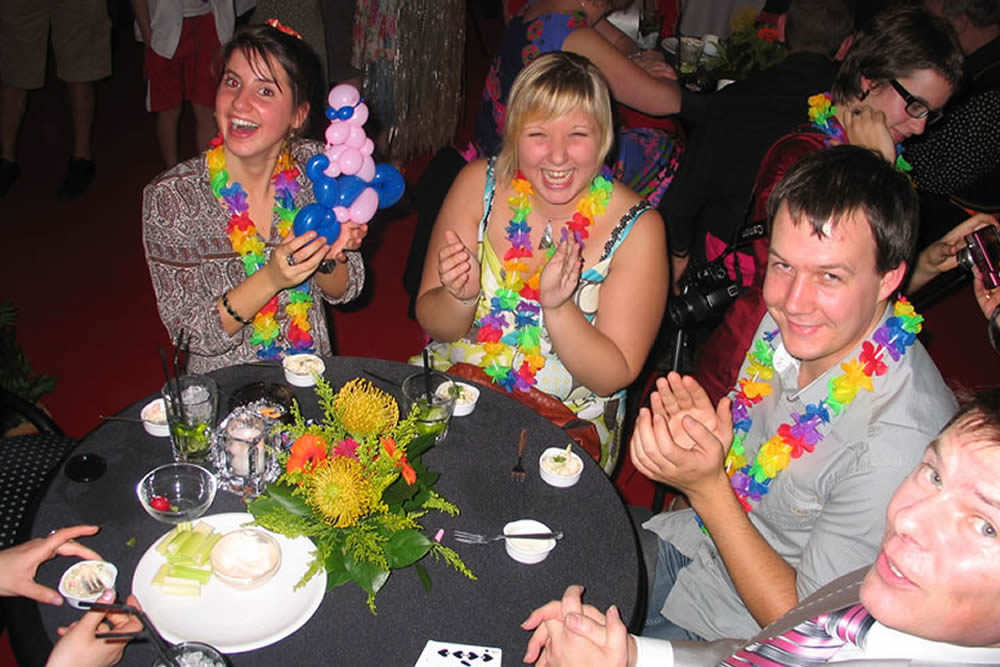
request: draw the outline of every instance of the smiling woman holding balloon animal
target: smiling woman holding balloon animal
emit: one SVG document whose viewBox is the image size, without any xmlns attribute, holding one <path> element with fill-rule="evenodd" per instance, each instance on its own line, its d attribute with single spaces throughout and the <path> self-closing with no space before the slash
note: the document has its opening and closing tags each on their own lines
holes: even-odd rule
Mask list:
<svg viewBox="0 0 1000 667">
<path fill-rule="evenodd" d="M 375 208 L 391 205 L 402 194 L 402 179 L 392 167 L 374 164 L 362 126 L 368 111 L 352 87 L 338 86 L 330 94 L 328 146 L 299 138 L 320 79 L 318 58 L 293 30 L 274 21 L 241 29 L 224 49 L 215 112 L 220 132 L 207 152 L 166 171 L 145 188 L 143 204 L 143 242 L 160 315 L 172 339 L 183 328 L 190 337 L 189 372 L 202 373 L 221 367 L 305 352 L 332 354 L 322 300 L 335 304 L 350 301 L 360 293 L 366 274 L 358 252 Z"/>
</svg>

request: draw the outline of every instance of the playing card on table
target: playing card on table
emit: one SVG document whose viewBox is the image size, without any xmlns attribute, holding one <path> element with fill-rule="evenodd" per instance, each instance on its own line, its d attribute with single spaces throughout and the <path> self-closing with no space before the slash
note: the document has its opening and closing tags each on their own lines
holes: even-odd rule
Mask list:
<svg viewBox="0 0 1000 667">
<path fill-rule="evenodd" d="M 436 667 L 440 666 L 463 667 L 482 667 L 487 666 L 500 667 L 501 663 L 502 651 L 498 648 L 428 640 L 420 656 L 415 664 L 415 667 Z"/>
</svg>

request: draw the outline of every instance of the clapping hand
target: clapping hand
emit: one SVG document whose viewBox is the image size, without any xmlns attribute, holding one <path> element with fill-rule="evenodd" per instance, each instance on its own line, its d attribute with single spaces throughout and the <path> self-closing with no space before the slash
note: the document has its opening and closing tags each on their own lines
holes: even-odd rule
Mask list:
<svg viewBox="0 0 1000 667">
<path fill-rule="evenodd" d="M 525 663 L 535 663 L 537 667 L 555 667 L 561 665 L 624 665 L 627 654 L 627 631 L 615 607 L 609 608 L 607 616 L 592 606 L 582 603 L 583 586 L 571 585 L 566 590 L 561 600 L 554 600 L 533 611 L 521 627 L 526 630 L 534 630 L 523 659 Z"/>
<path fill-rule="evenodd" d="M 563 239 L 559 244 L 555 252 L 542 271 L 539 282 L 540 302 L 543 308 L 555 309 L 568 301 L 576 289 L 580 279 L 582 264 L 581 246 L 574 239 Z"/>
<path fill-rule="evenodd" d="M 469 250 L 454 231 L 447 229 L 445 233 L 446 244 L 442 247 L 438 254 L 438 273 L 442 286 L 453 296 L 458 300 L 467 302 L 479 295 L 480 287 L 480 269 L 479 262 L 474 253 Z"/>
<path fill-rule="evenodd" d="M 650 398 L 651 407 L 640 409 L 629 452 L 638 471 L 650 478 L 673 486 L 692 498 L 700 494 L 710 494 L 717 484 L 727 484 L 723 464 L 733 430 L 729 399 L 723 398 L 714 410 L 707 395 L 693 378 L 672 373 L 657 382 L 657 391 Z"/>
<path fill-rule="evenodd" d="M 89 525 L 79 525 L 58 530 L 43 538 L 36 538 L 13 547 L 0 551 L 0 596 L 23 596 L 42 603 L 57 605 L 62 604 L 63 599 L 57 592 L 34 581 L 37 569 L 42 563 L 57 556 L 73 556 L 90 560 L 101 560 L 100 554 L 75 541 L 76 538 L 95 534 L 99 530 L 97 526 Z"/>
</svg>

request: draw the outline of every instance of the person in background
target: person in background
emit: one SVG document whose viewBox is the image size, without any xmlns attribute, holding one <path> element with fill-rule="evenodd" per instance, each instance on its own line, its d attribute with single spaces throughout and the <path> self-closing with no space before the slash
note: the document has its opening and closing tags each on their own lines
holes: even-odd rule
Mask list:
<svg viewBox="0 0 1000 667">
<path fill-rule="evenodd" d="M 768 196 L 775 184 L 804 156 L 834 145 L 851 144 L 875 149 L 889 162 L 905 170 L 908 166 L 900 156 L 905 140 L 924 131 L 927 124 L 940 117 L 945 105 L 962 78 L 962 52 L 948 23 L 918 7 L 898 6 L 876 15 L 859 31 L 839 69 L 832 90 L 803 100 L 812 122 L 782 137 L 768 150 L 758 170 L 748 222 L 762 226 L 766 219 Z M 723 320 L 699 350 L 696 377 L 714 402 L 733 388 L 739 368 L 750 345 L 750 336 L 766 310 L 761 289 L 769 260 L 766 235 L 752 243 L 753 281 L 727 309 Z"/>
<path fill-rule="evenodd" d="M 64 600 L 57 592 L 34 581 L 37 568 L 44 562 L 57 556 L 70 556 L 91 560 L 102 560 L 98 553 L 76 541 L 76 538 L 96 534 L 98 526 L 79 525 L 54 531 L 47 537 L 34 539 L 0 551 L 0 596 L 23 596 L 44 604 L 61 605 Z M 116 664 L 121 658 L 129 639 L 115 641 L 95 638 L 95 633 L 101 631 L 125 633 L 137 631 L 142 628 L 141 622 L 132 615 L 92 611 L 85 614 L 68 628 L 59 629 L 61 638 L 55 645 L 47 663 L 48 667 L 101 667 Z M 106 603 L 114 602 L 115 591 L 106 591 L 98 601 Z M 137 600 L 131 595 L 126 603 L 138 607 Z"/>
<path fill-rule="evenodd" d="M 751 636 L 828 582 L 872 561 L 884 526 L 884 507 L 894 488 L 918 461 L 923 449 L 955 412 L 954 397 L 917 337 L 923 319 L 899 293 L 912 254 L 917 197 L 908 179 L 872 149 L 843 145 L 816 152 L 797 162 L 769 195 L 768 219 L 771 235 L 763 298 L 768 310 L 757 325 L 739 377 L 728 397 L 714 403 L 695 379 L 673 373 L 659 380 L 649 408 L 641 409 L 631 444 L 631 459 L 641 474 L 684 491 L 693 509 L 661 513 L 642 525 L 660 538 L 644 636 L 709 639 Z M 696 444 L 681 425 L 696 422 L 716 435 L 710 444 Z"/>
<path fill-rule="evenodd" d="M 918 465 L 901 483 L 887 504 L 886 525 L 874 562 L 823 587 L 750 639 L 728 639 L 711 642 L 662 641 L 629 635 L 614 606 L 605 613 L 581 602 L 581 586 L 569 586 L 563 598 L 534 611 L 522 627 L 533 632 L 524 660 L 548 667 L 598 665 L 640 667 L 746 667 L 760 665 L 796 667 L 817 664 L 946 667 L 1000 664 L 1000 460 L 1000 391 L 992 388 L 963 401 L 962 410 L 928 447 Z M 687 430 L 699 441 L 712 435 L 695 427 Z M 650 429 L 667 428 L 647 421 L 641 426 L 651 438 Z"/>
<path fill-rule="evenodd" d="M 965 77 L 963 89 L 950 101 L 943 120 L 908 144 L 906 156 L 913 167 L 911 174 L 922 196 L 921 232 L 924 239 L 934 239 L 942 235 L 971 211 L 1000 213 L 1000 114 L 1000 2 L 996 0 L 927 0 L 924 5 L 935 14 L 944 18 L 954 28 L 965 59 Z"/>
<path fill-rule="evenodd" d="M 190 0 L 180 3 L 169 0 L 131 0 L 137 29 L 146 47 L 144 71 L 147 79 L 147 110 L 157 114 L 157 135 L 164 163 L 169 168 L 178 162 L 178 126 L 184 101 L 190 101 L 195 123 L 195 141 L 200 151 L 217 131 L 213 113 L 217 76 L 213 64 L 221 45 L 232 38 L 235 20 L 233 2 L 225 0 Z"/>
<path fill-rule="evenodd" d="M 446 199 L 431 236 L 416 307 L 417 319 L 433 340 L 427 348 L 434 366 L 444 371 L 460 361 L 482 369 L 482 378 L 518 395 L 537 391 L 562 403 L 571 415 L 591 423 L 597 430 L 600 451 L 589 451 L 609 475 L 618 459 L 621 420 L 624 413 L 624 390 L 641 370 L 661 320 L 666 297 L 667 261 L 664 228 L 658 214 L 634 192 L 611 178 L 604 162 L 614 140 L 608 84 L 596 66 L 581 55 L 564 51 L 541 55 L 522 70 L 511 89 L 502 150 L 497 158 L 475 160 L 462 170 Z"/>
<path fill-rule="evenodd" d="M 215 115 L 221 133 L 209 151 L 158 176 L 143 192 L 143 237 L 146 256 L 161 319 L 173 339 L 184 329 L 190 340 L 189 372 L 202 373 L 225 366 L 309 351 L 322 355 L 332 354 L 323 303 L 343 303 L 357 297 L 364 283 L 364 265 L 357 251 L 368 226 L 345 222 L 336 241 L 321 238 L 313 230 L 296 237 L 291 223 L 300 207 L 314 200 L 312 185 L 303 172 L 306 160 L 323 150 L 322 143 L 299 140 L 317 86 L 322 86 L 317 57 L 294 31 L 280 24 L 251 26 L 241 29 L 223 51 L 223 69 L 216 96 Z"/>
<path fill-rule="evenodd" d="M 66 85 L 72 122 L 72 147 L 65 177 L 55 193 L 59 199 L 72 199 L 84 194 L 95 177 L 92 140 L 96 102 L 95 82 L 111 75 L 111 22 L 108 16 L 106 0 L 58 0 L 43 2 L 35 0 L 3 0 L 0 4 L 0 198 L 6 194 L 22 173 L 16 159 L 18 135 L 27 104 L 27 91 L 44 86 L 50 26 L 58 76 Z"/>
<path fill-rule="evenodd" d="M 789 53 L 781 63 L 736 82 L 709 97 L 704 117 L 697 120 L 673 184 L 658 207 L 668 225 L 672 266 L 672 282 L 676 287 L 693 253 L 696 263 L 714 260 L 731 241 L 744 221 L 755 175 L 768 148 L 783 135 L 809 119 L 803 99 L 829 89 L 833 82 L 836 64 L 850 45 L 854 14 L 849 0 L 791 0 L 786 12 L 776 16 L 779 39 L 788 45 Z"/>
</svg>

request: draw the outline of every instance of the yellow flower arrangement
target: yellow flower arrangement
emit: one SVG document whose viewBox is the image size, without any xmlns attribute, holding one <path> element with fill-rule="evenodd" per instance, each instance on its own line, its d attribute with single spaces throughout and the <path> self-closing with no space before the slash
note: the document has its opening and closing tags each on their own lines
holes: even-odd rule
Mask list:
<svg viewBox="0 0 1000 667">
<path fill-rule="evenodd" d="M 319 423 L 305 423 L 295 402 L 292 407 L 293 425 L 281 427 L 294 441 L 289 452 L 277 455 L 285 472 L 247 507 L 258 525 L 290 537 L 308 536 L 316 546 L 316 555 L 298 586 L 325 569 L 329 589 L 353 581 L 368 593 L 368 607 L 375 613 L 374 598 L 393 570 L 414 566 L 426 586 L 430 577 L 420 561 L 429 553 L 471 579 L 476 578 L 455 551 L 425 536 L 418 519 L 432 509 L 457 516 L 459 509 L 433 490 L 438 475 L 427 470 L 419 459 L 435 442 L 433 433 L 418 437 L 414 414 L 400 421 L 396 399 L 361 379 L 352 380 L 337 392 L 321 377 L 315 389 L 325 418 Z"/>
</svg>

